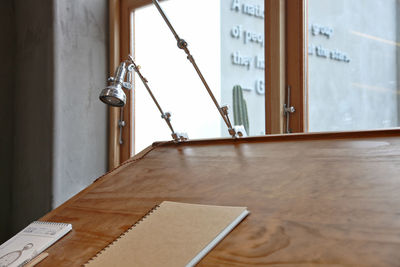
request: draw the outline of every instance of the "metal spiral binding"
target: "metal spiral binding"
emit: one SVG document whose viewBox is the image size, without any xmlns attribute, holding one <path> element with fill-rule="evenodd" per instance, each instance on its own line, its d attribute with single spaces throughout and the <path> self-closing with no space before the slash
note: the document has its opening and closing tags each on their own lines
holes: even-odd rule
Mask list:
<svg viewBox="0 0 400 267">
<path fill-rule="evenodd" d="M 66 227 L 70 224 L 64 223 L 53 222 L 41 221 L 35 221 L 32 223 L 37 224 L 44 225 L 59 226 Z"/>
<path fill-rule="evenodd" d="M 156 205 L 143 216 L 134 224 L 127 230 L 119 236 L 113 241 L 101 250 L 94 256 L 87 261 L 83 266 L 88 266 L 86 265 L 93 261 L 109 248 L 114 245 L 117 241 L 123 237 L 128 233 L 133 230 L 136 226 L 142 222 L 150 215 L 156 210 L 160 207 L 160 205 Z"/>
</svg>

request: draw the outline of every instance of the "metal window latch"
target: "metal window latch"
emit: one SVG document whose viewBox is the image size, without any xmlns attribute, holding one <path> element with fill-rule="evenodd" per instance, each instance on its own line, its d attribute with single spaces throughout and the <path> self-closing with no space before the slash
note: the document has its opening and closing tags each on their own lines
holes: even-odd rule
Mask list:
<svg viewBox="0 0 400 267">
<path fill-rule="evenodd" d="M 286 133 L 290 133 L 292 132 L 290 128 L 289 121 L 290 123 L 290 115 L 294 113 L 295 113 L 296 110 L 295 107 L 290 105 L 291 90 L 291 86 L 287 86 L 287 100 L 283 107 L 284 109 L 284 114 L 286 117 Z"/>
<path fill-rule="evenodd" d="M 294 113 L 296 111 L 294 107 L 293 106 L 289 107 L 286 107 L 286 104 L 284 104 L 284 110 L 285 114 L 288 113 Z"/>
</svg>

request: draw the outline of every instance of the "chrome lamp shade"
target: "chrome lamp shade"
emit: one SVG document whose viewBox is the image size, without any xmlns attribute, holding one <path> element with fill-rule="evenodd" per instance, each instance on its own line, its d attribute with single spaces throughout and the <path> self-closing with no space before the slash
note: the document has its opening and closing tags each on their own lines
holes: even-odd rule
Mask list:
<svg viewBox="0 0 400 267">
<path fill-rule="evenodd" d="M 120 84 L 116 84 L 118 85 L 112 85 L 108 86 L 104 89 L 102 91 L 99 97 L 100 100 L 106 104 L 109 105 L 116 107 L 123 107 L 126 103 L 126 96 L 122 89 Z"/>
</svg>

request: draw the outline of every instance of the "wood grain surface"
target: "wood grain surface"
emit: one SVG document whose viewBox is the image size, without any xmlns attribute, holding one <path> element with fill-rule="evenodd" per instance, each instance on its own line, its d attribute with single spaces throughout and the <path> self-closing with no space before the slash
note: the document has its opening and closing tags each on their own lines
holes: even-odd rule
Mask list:
<svg viewBox="0 0 400 267">
<path fill-rule="evenodd" d="M 195 141 L 182 144 L 158 143 L 149 148 L 140 155 L 99 179 L 86 189 L 40 220 L 71 223 L 74 230 L 46 251 L 50 254 L 37 266 L 78 266 L 83 264 L 127 229 L 156 204 L 166 200 L 193 203 L 238 206 L 247 206 L 252 213 L 220 243 L 216 248 L 201 261 L 199 266 L 400 266 L 400 129 L 359 133 L 323 134 L 279 136 L 233 140 Z"/>
</svg>

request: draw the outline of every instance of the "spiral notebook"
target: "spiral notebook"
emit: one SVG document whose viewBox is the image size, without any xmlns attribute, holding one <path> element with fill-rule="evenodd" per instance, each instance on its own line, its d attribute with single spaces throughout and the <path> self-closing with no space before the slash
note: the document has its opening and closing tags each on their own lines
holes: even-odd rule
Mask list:
<svg viewBox="0 0 400 267">
<path fill-rule="evenodd" d="M 233 207 L 190 204 L 165 201 L 154 208 L 128 230 L 85 264 L 85 266 L 144 266 L 194 266 L 250 213 L 245 207 Z"/>
<path fill-rule="evenodd" d="M 0 246 L 0 265 L 1 267 L 5 266 L 10 267 L 22 266 L 27 263 L 54 243 L 66 234 L 72 229 L 72 225 L 70 224 L 50 222 L 35 221 Z"/>
</svg>

